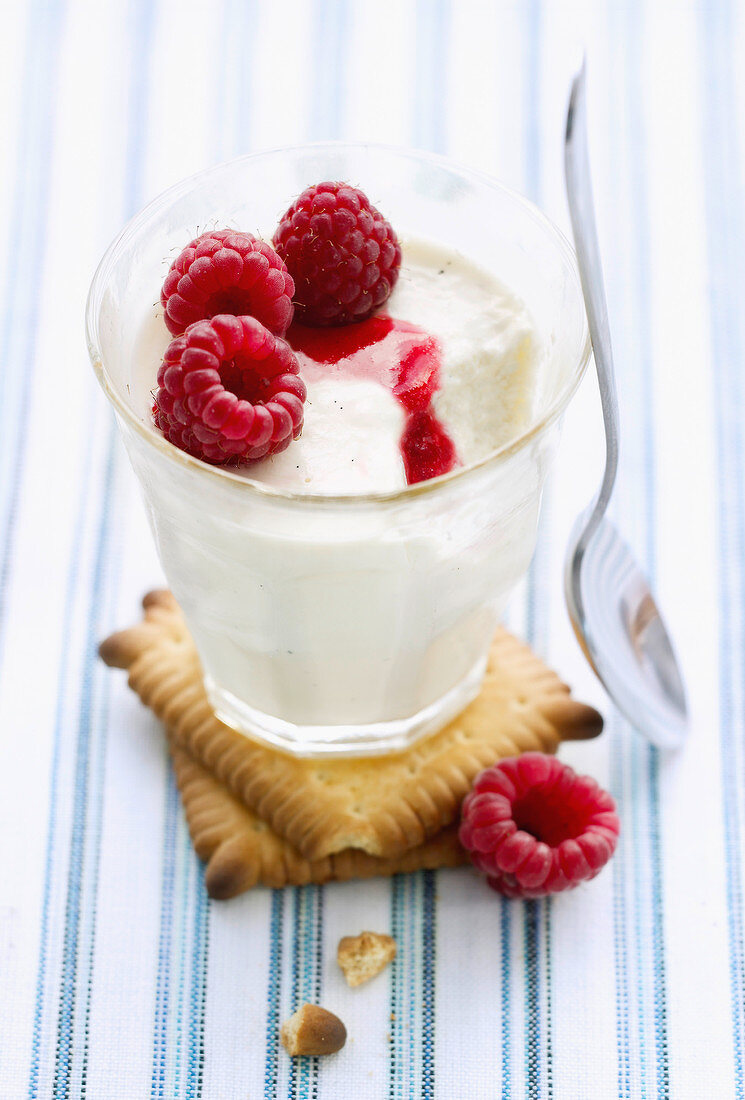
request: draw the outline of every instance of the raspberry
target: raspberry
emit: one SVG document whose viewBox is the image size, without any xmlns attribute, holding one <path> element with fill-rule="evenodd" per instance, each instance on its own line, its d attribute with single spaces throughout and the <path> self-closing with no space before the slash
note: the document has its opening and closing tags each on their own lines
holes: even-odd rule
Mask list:
<svg viewBox="0 0 745 1100">
<path fill-rule="evenodd" d="M 296 319 L 310 325 L 341 325 L 364 320 L 387 300 L 398 278 L 401 259 L 401 249 L 392 227 L 361 191 L 343 182 L 325 182 L 306 189 L 284 214 L 272 241 L 295 283 Z"/>
<path fill-rule="evenodd" d="M 180 335 L 191 323 L 221 314 L 253 316 L 275 335 L 283 336 L 292 321 L 294 284 L 282 260 L 270 246 L 248 234 L 226 229 L 203 233 L 184 248 L 172 265 L 162 287 L 161 302 L 165 310 L 165 322 L 172 335 Z"/>
<path fill-rule="evenodd" d="M 198 458 L 216 464 L 252 461 L 284 450 L 302 430 L 306 388 L 298 373 L 298 360 L 287 342 L 272 334 L 253 317 L 222 315 L 192 324 L 167 347 L 157 378 L 158 388 L 153 409 L 154 422 L 170 442 Z"/>
<path fill-rule="evenodd" d="M 554 757 L 539 752 L 529 752 L 521 756 L 504 760 L 482 772 L 464 801 L 459 837 L 476 867 L 485 873 L 490 887 L 509 897 L 534 898 L 566 890 L 594 877 L 610 859 L 616 847 L 620 826 L 613 799 L 591 778 L 579 775 Z"/>
</svg>

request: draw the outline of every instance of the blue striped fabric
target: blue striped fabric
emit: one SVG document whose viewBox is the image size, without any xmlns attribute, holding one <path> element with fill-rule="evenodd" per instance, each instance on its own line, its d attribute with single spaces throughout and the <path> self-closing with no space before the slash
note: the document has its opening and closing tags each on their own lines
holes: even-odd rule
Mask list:
<svg viewBox="0 0 745 1100">
<path fill-rule="evenodd" d="M 6 8 L 0 52 L 2 175 L 0 378 L 0 976 L 0 1100 L 28 1097 L 281 1098 L 648 1098 L 745 1100 L 745 575 L 745 313 L 745 79 L 745 5 L 732 0 L 703 4 L 577 0 L 570 5 L 492 0 L 292 0 L 131 0 L 96 6 L 88 0 L 29 0 Z M 567 89 L 582 44 L 589 56 L 592 161 L 619 381 L 624 446 L 615 515 L 660 592 L 687 670 L 693 720 L 690 743 L 677 757 L 650 749 L 607 702 L 573 640 L 561 599 L 561 562 L 571 520 L 595 488 L 600 469 L 599 409 L 590 379 L 568 413 L 562 448 L 546 494 L 536 557 L 508 619 L 609 720 L 602 740 L 565 748 L 567 760 L 596 776 L 618 798 L 624 834 L 612 867 L 586 888 L 550 901 L 511 904 L 492 895 L 471 872 L 425 872 L 384 881 L 254 892 L 227 904 L 208 901 L 156 724 L 95 656 L 100 636 L 136 618 L 139 595 L 161 581 L 134 482 L 87 364 L 81 334 L 84 298 L 93 269 L 108 240 L 143 202 L 185 173 L 256 148 L 322 138 L 385 140 L 433 149 L 503 177 L 566 226 L 560 142 Z M 351 1039 L 339 1057 L 291 1063 L 279 1045 L 279 1025 L 306 999 L 326 1004 L 345 1019 Z M 400 950 L 388 973 L 363 990 L 347 990 L 333 961 L 339 936 L 365 927 L 391 929 Z"/>
<path fill-rule="evenodd" d="M 64 4 L 50 4 L 40 19 L 42 5 L 30 6 L 27 16 L 19 113 L 24 125 L 20 126 L 10 219 L 11 230 L 7 246 L 7 269 L 4 285 L 3 327 L 0 352 L 5 369 L 0 374 L 0 401 L 15 415 L 8 417 L 0 439 L 0 481 L 1 497 L 0 528 L 4 535 L 0 559 L 0 648 L 5 644 L 5 608 L 11 577 L 15 530 L 17 524 L 24 457 L 27 445 L 29 410 L 34 379 L 36 336 L 38 329 L 37 263 L 44 261 L 47 244 L 51 150 L 54 136 L 50 108 L 57 91 L 59 57 L 55 44 L 64 24 Z M 10 371 L 7 367 L 12 362 L 23 364 L 24 370 Z"/>
<path fill-rule="evenodd" d="M 719 593 L 719 683 L 721 710 L 722 772 L 721 824 L 726 861 L 726 911 L 732 1014 L 731 1028 L 735 1087 L 738 1100 L 745 1095 L 745 903 L 743 895 L 743 853 L 745 849 L 743 782 L 745 771 L 743 680 L 745 634 L 743 628 L 745 541 L 745 496 L 743 448 L 745 401 L 742 364 L 745 353 L 745 330 L 736 290 L 743 274 L 742 248 L 745 238 L 742 196 L 744 173 L 741 121 L 737 112 L 737 69 L 731 45 L 743 13 L 727 3 L 701 20 L 701 31 L 710 65 L 700 85 L 704 104 L 702 142 L 707 165 L 705 182 L 710 276 L 712 281 L 710 300 L 712 357 L 717 367 L 715 390 L 716 428 L 716 465 L 720 489 L 718 505 Z"/>
</svg>

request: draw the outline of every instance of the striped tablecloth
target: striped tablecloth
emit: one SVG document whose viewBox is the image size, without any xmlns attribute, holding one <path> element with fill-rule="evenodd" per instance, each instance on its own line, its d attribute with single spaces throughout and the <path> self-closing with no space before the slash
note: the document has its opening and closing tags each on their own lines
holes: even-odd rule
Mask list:
<svg viewBox="0 0 745 1100">
<path fill-rule="evenodd" d="M 32 0 L 3 4 L 0 44 L 0 755 L 0 1098 L 404 1098 L 743 1098 L 745 1045 L 745 745 L 743 739 L 745 512 L 745 8 L 733 2 L 575 2 L 191 0 Z M 137 208 L 178 177 L 241 152 L 335 136 L 413 145 L 449 154 L 520 189 L 566 227 L 560 144 L 567 90 L 583 44 L 587 46 L 592 160 L 619 378 L 624 441 L 615 516 L 652 576 L 686 668 L 693 718 L 690 742 L 678 756 L 655 752 L 617 715 L 588 670 L 571 635 L 561 597 L 561 560 L 570 522 L 594 489 L 602 464 L 596 389 L 589 378 L 567 417 L 562 448 L 546 498 L 537 555 L 509 619 L 608 719 L 602 739 L 561 752 L 614 792 L 624 825 L 620 851 L 601 878 L 565 897 L 525 904 L 500 901 L 468 871 L 423 873 L 387 882 L 255 892 L 227 904 L 207 900 L 155 722 L 95 655 L 101 636 L 136 619 L 141 592 L 162 582 L 132 475 L 87 362 L 81 325 L 87 284 L 106 243 Z M 301 1000 L 316 1000 L 341 1013 L 351 1037 L 343 1053 L 327 1061 L 292 1065 L 276 1042 L 278 1025 Z M 363 992 L 346 990 L 333 962 L 338 936 L 363 927 L 392 930 L 400 946 L 395 966 Z"/>
</svg>

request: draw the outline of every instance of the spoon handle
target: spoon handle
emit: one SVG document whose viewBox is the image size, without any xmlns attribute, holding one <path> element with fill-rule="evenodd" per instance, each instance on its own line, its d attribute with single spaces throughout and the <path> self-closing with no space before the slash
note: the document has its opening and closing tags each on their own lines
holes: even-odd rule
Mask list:
<svg viewBox="0 0 745 1100">
<path fill-rule="evenodd" d="M 594 212 L 587 142 L 585 60 L 572 84 L 568 109 L 565 139 L 565 171 L 568 200 L 578 263 L 599 386 L 606 439 L 606 465 L 602 483 L 580 543 L 586 545 L 606 510 L 614 486 L 618 462 L 619 421 L 609 324 Z"/>
</svg>

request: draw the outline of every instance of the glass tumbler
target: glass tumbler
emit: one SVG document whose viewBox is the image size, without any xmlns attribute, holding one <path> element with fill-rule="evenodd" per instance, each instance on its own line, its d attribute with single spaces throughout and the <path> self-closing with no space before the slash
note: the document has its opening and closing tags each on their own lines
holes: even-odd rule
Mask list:
<svg viewBox="0 0 745 1100">
<path fill-rule="evenodd" d="M 108 249 L 93 279 L 87 310 L 88 343 L 94 370 L 113 408 L 141 488 L 165 575 L 181 607 L 201 660 L 206 690 L 219 718 L 242 733 L 297 755 L 350 755 L 397 751 L 441 727 L 476 696 L 486 667 L 489 645 L 509 595 L 526 570 L 534 548 L 542 487 L 558 436 L 561 415 L 582 377 L 590 353 L 585 311 L 572 249 L 557 229 L 531 203 L 487 177 L 425 153 L 379 146 L 332 143 L 285 149 L 244 157 L 203 172 L 169 189 L 137 215 Z M 434 238 L 491 271 L 527 304 L 540 350 L 532 419 L 520 436 L 474 465 L 395 492 L 327 496 L 279 491 L 223 468 L 209 466 L 172 446 L 153 428 L 148 402 L 136 388 L 137 334 L 173 256 L 206 225 L 242 227 L 270 239 L 280 214 L 303 188 L 322 179 L 344 179 L 364 188 L 402 237 Z"/>
</svg>

